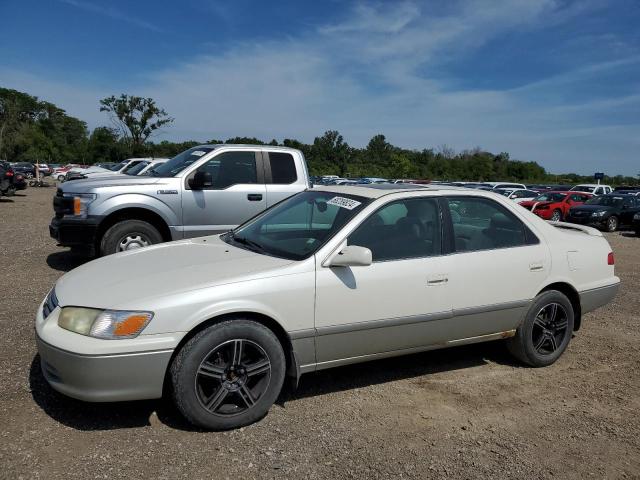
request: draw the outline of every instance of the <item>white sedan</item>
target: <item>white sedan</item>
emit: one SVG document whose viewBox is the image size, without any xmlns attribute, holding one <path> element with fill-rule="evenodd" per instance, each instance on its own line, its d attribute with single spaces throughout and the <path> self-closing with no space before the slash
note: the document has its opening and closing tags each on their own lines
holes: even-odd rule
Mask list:
<svg viewBox="0 0 640 480">
<path fill-rule="evenodd" d="M 526 201 L 530 201 L 538 197 L 540 193 L 532 190 L 524 189 L 516 189 L 509 188 L 505 189 L 497 189 L 493 191 L 499 193 L 508 198 L 519 204 Z"/>
<path fill-rule="evenodd" d="M 319 187 L 294 195 L 229 233 L 163 244 L 101 258 L 74 269 L 60 278 L 37 311 L 36 329 L 43 374 L 55 390 L 84 401 L 116 401 L 157 398 L 168 390 L 181 413 L 192 423 L 209 429 L 226 429 L 246 425 L 263 417 L 280 393 L 285 377 L 352 363 L 463 344 L 506 338 L 510 350 L 522 363 L 536 367 L 551 365 L 561 356 L 586 313 L 610 302 L 619 288 L 610 245 L 598 230 L 583 226 L 546 222 L 504 197 L 487 192 L 445 187 L 379 185 L 363 187 Z"/>
</svg>

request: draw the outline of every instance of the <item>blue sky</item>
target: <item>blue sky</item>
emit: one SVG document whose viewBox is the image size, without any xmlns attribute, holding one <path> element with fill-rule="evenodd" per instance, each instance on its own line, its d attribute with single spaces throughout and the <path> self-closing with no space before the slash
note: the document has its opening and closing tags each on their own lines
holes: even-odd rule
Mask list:
<svg viewBox="0 0 640 480">
<path fill-rule="evenodd" d="M 495 152 L 508 151 L 512 158 L 537 161 L 552 172 L 640 174 L 640 3 L 636 0 L 562 0 L 310 1 L 188 0 L 182 1 L 0 0 L 0 85 L 25 91 L 53 102 L 87 122 L 90 128 L 109 123 L 98 107 L 98 99 L 123 92 L 152 97 L 177 120 L 156 139 L 203 140 L 243 135 L 269 139 L 295 138 L 308 142 L 328 129 L 338 129 L 350 144 L 363 147 L 374 134 L 383 133 L 392 144 L 413 148 L 437 148 L 443 144 L 458 150 L 479 147 Z"/>
</svg>

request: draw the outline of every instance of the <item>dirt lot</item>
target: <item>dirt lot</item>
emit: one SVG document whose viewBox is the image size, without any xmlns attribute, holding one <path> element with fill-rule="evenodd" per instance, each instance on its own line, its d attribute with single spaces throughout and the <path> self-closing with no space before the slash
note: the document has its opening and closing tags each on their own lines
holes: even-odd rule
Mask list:
<svg viewBox="0 0 640 480">
<path fill-rule="evenodd" d="M 298 391 L 286 393 L 264 420 L 247 428 L 225 433 L 208 433 L 192 430 L 167 402 L 157 401 L 110 404 L 87 404 L 68 399 L 52 391 L 41 376 L 34 343 L 33 320 L 36 307 L 58 277 L 81 262 L 49 238 L 47 227 L 52 214 L 51 199 L 55 189 L 30 189 L 9 200 L 0 199 L 0 429 L 0 478 L 160 478 L 304 478 L 308 479 L 355 478 L 640 478 L 640 238 L 618 233 L 609 235 L 624 286 L 613 304 L 587 316 L 564 356 L 554 366 L 542 369 L 523 368 L 510 359 L 500 342 L 426 353 L 343 368 L 304 376 Z"/>
</svg>

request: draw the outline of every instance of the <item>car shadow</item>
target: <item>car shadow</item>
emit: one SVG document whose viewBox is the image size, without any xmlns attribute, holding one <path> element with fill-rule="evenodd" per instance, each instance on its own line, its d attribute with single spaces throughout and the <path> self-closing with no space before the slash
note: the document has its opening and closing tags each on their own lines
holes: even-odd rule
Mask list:
<svg viewBox="0 0 640 480">
<path fill-rule="evenodd" d="M 636 238 L 639 236 L 634 232 L 620 232 L 620 235 L 624 237 L 629 237 Z"/>
<path fill-rule="evenodd" d="M 297 389 L 287 384 L 276 402 L 282 409 L 290 402 L 310 397 L 408 379 L 416 379 L 437 373 L 459 370 L 495 363 L 517 367 L 521 366 L 509 356 L 502 342 L 490 342 L 483 344 L 465 346 L 404 356 L 341 367 L 305 375 L 301 379 Z M 41 371 L 39 354 L 32 361 L 29 373 L 29 383 L 33 400 L 52 419 L 74 429 L 84 431 L 109 430 L 151 426 L 156 420 L 171 428 L 186 431 L 203 431 L 190 424 L 180 415 L 166 395 L 163 399 L 142 401 L 103 403 L 91 403 L 79 401 L 58 393 L 48 384 Z"/>
<path fill-rule="evenodd" d="M 14 203 L 14 200 L 10 199 L 11 198 L 0 197 L 0 203 Z"/>
<path fill-rule="evenodd" d="M 430 351 L 350 365 L 303 375 L 297 389 L 285 389 L 277 402 L 284 407 L 287 401 L 358 388 L 362 388 L 394 381 L 423 377 L 439 373 L 466 369 L 495 363 L 517 368 L 522 366 L 507 351 L 502 340 L 484 343 Z"/>
<path fill-rule="evenodd" d="M 47 264 L 52 268 L 59 271 L 67 272 L 93 259 L 86 255 L 79 254 L 69 251 L 60 251 L 49 254 L 46 259 Z"/>
</svg>

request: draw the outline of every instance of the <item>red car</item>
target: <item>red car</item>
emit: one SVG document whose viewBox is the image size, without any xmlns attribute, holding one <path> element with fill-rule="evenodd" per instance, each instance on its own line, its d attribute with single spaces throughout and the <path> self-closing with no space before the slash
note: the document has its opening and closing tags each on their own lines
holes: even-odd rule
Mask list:
<svg viewBox="0 0 640 480">
<path fill-rule="evenodd" d="M 562 221 L 566 216 L 570 208 L 582 204 L 594 195 L 585 192 L 563 191 L 552 191 L 541 194 L 533 200 L 519 203 L 521 206 L 530 210 L 537 215 L 545 220 Z"/>
</svg>

